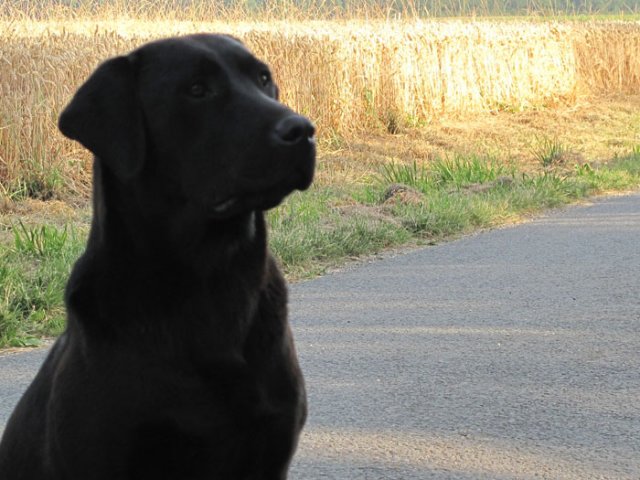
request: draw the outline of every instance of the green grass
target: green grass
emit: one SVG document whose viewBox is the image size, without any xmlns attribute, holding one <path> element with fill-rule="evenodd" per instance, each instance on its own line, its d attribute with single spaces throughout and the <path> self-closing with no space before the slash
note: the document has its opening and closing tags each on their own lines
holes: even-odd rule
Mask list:
<svg viewBox="0 0 640 480">
<path fill-rule="evenodd" d="M 445 187 L 449 189 L 453 187 L 459 188 L 475 184 L 481 184 L 493 181 L 502 176 L 514 176 L 514 169 L 489 157 L 455 155 L 453 158 L 440 158 L 430 163 L 428 167 L 424 165 L 418 165 L 415 161 L 410 164 L 392 163 L 383 166 L 377 180 L 384 185 L 393 184 L 400 184 L 409 186 L 425 194 Z"/>
<path fill-rule="evenodd" d="M 82 250 L 84 242 L 72 227 L 59 228 L 44 225 L 33 227 L 19 223 L 12 226 L 12 241 L 8 244 L 0 245 L 0 346 L 28 346 L 37 345 L 41 337 L 60 333 L 64 323 L 63 291 L 71 266 Z"/>
<path fill-rule="evenodd" d="M 478 183 L 485 183 L 496 180 L 499 177 L 512 174 L 512 171 L 504 165 L 490 158 L 486 158 L 475 156 L 470 156 L 466 157 L 458 155 L 451 159 L 439 159 L 434 162 L 431 167 L 432 171 L 437 183 L 442 184 L 451 184 L 457 187 Z"/>
<path fill-rule="evenodd" d="M 552 139 L 546 137 L 537 139 L 536 143 L 532 148 L 532 155 L 536 158 L 543 168 L 550 168 L 558 166 L 564 163 L 569 150 L 565 145 L 556 138 Z"/>
<path fill-rule="evenodd" d="M 383 167 L 369 184 L 338 187 L 314 187 L 306 192 L 293 194 L 278 208 L 268 213 L 271 249 L 279 259 L 289 279 L 309 278 L 347 260 L 401 245 L 432 243 L 476 230 L 514 221 L 543 209 L 557 207 L 600 192 L 626 190 L 640 187 L 640 148 L 636 148 L 630 155 L 616 159 L 603 166 L 584 164 L 571 167 L 552 163 L 536 174 L 517 172 L 513 166 L 501 164 L 493 159 L 471 156 L 437 160 L 428 164 L 391 164 Z M 41 338 L 59 334 L 64 324 L 63 291 L 71 266 L 83 249 L 85 235 L 71 226 L 62 228 L 45 225 L 26 225 L 18 221 L 5 228 L 4 242 L 0 242 L 0 347 L 37 345 Z M 415 191 L 419 202 L 390 202 L 384 195 L 391 185 L 405 185 Z"/>
<path fill-rule="evenodd" d="M 435 187 L 435 180 L 424 165 L 418 165 L 416 161 L 410 164 L 392 163 L 383 165 L 379 175 L 381 183 L 390 184 L 400 184 L 407 185 L 424 193 L 431 190 Z"/>
<path fill-rule="evenodd" d="M 348 205 L 340 207 L 331 204 L 344 201 L 344 194 L 326 189 L 313 189 L 309 192 L 292 194 L 282 206 L 268 214 L 270 233 L 269 243 L 272 251 L 279 260 L 290 278 L 305 278 L 322 273 L 328 265 L 333 265 L 341 260 L 379 251 L 385 248 L 407 242 L 411 235 L 401 226 L 363 207 L 351 209 Z"/>
</svg>

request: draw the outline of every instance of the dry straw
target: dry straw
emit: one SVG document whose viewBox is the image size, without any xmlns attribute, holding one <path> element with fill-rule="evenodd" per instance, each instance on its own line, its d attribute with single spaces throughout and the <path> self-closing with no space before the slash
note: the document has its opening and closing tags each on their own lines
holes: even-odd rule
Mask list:
<svg viewBox="0 0 640 480">
<path fill-rule="evenodd" d="M 585 91 L 598 93 L 620 93 L 635 94 L 640 93 L 640 22 L 592 22 L 573 29 L 573 42 L 577 64 L 577 76 L 578 82 Z"/>
<path fill-rule="evenodd" d="M 579 93 L 637 93 L 640 89 L 640 23 L 572 23 L 400 20 L 396 21 L 204 23 L 168 20 L 151 22 L 127 19 L 109 21 L 73 20 L 39 22 L 28 20 L 0 21 L 0 181 L 5 191 L 50 183 L 59 178 L 67 182 L 67 189 L 84 192 L 88 182 L 89 158 L 72 143 L 63 140 L 56 128 L 56 117 L 75 89 L 102 59 L 127 51 L 152 38 L 203 31 L 234 33 L 272 66 L 283 93 L 283 101 L 315 120 L 323 136 L 338 135 L 346 138 L 366 129 L 386 129 L 392 132 L 403 126 L 421 124 L 446 115 L 459 115 L 492 110 L 517 110 L 572 101 Z"/>
</svg>

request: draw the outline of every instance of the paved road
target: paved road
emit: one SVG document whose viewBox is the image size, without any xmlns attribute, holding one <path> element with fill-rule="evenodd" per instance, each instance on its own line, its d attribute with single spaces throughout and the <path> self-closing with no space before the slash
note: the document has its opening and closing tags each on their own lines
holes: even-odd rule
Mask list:
<svg viewBox="0 0 640 480">
<path fill-rule="evenodd" d="M 352 268 L 292 287 L 291 313 L 301 362 L 306 375 L 311 407 L 310 418 L 291 471 L 291 479 L 382 480 L 453 479 L 457 480 L 566 479 L 640 480 L 640 194 L 597 201 L 594 205 L 573 208 L 518 226 L 489 232 Z M 0 357 L 0 425 L 33 374 L 42 352 Z"/>
</svg>

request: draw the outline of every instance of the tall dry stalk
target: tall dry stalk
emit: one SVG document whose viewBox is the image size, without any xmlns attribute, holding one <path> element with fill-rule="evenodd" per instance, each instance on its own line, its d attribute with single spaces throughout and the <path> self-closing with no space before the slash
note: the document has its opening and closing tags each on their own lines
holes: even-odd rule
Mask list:
<svg viewBox="0 0 640 480">
<path fill-rule="evenodd" d="M 577 61 L 577 77 L 583 89 L 589 92 L 604 94 L 627 93 L 636 94 L 640 93 L 640 22 L 593 22 L 576 25 L 573 30 L 575 54 Z"/>
</svg>

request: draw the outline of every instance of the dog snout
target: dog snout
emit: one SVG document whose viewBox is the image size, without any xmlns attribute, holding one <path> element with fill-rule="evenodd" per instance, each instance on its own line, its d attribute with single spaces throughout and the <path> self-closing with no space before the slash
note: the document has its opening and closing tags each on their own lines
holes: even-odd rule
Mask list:
<svg viewBox="0 0 640 480">
<path fill-rule="evenodd" d="M 280 120 L 276 125 L 273 132 L 273 139 L 277 145 L 284 146 L 292 146 L 300 143 L 304 141 L 310 141 L 315 136 L 315 126 L 306 118 L 299 115 L 291 115 Z"/>
</svg>

